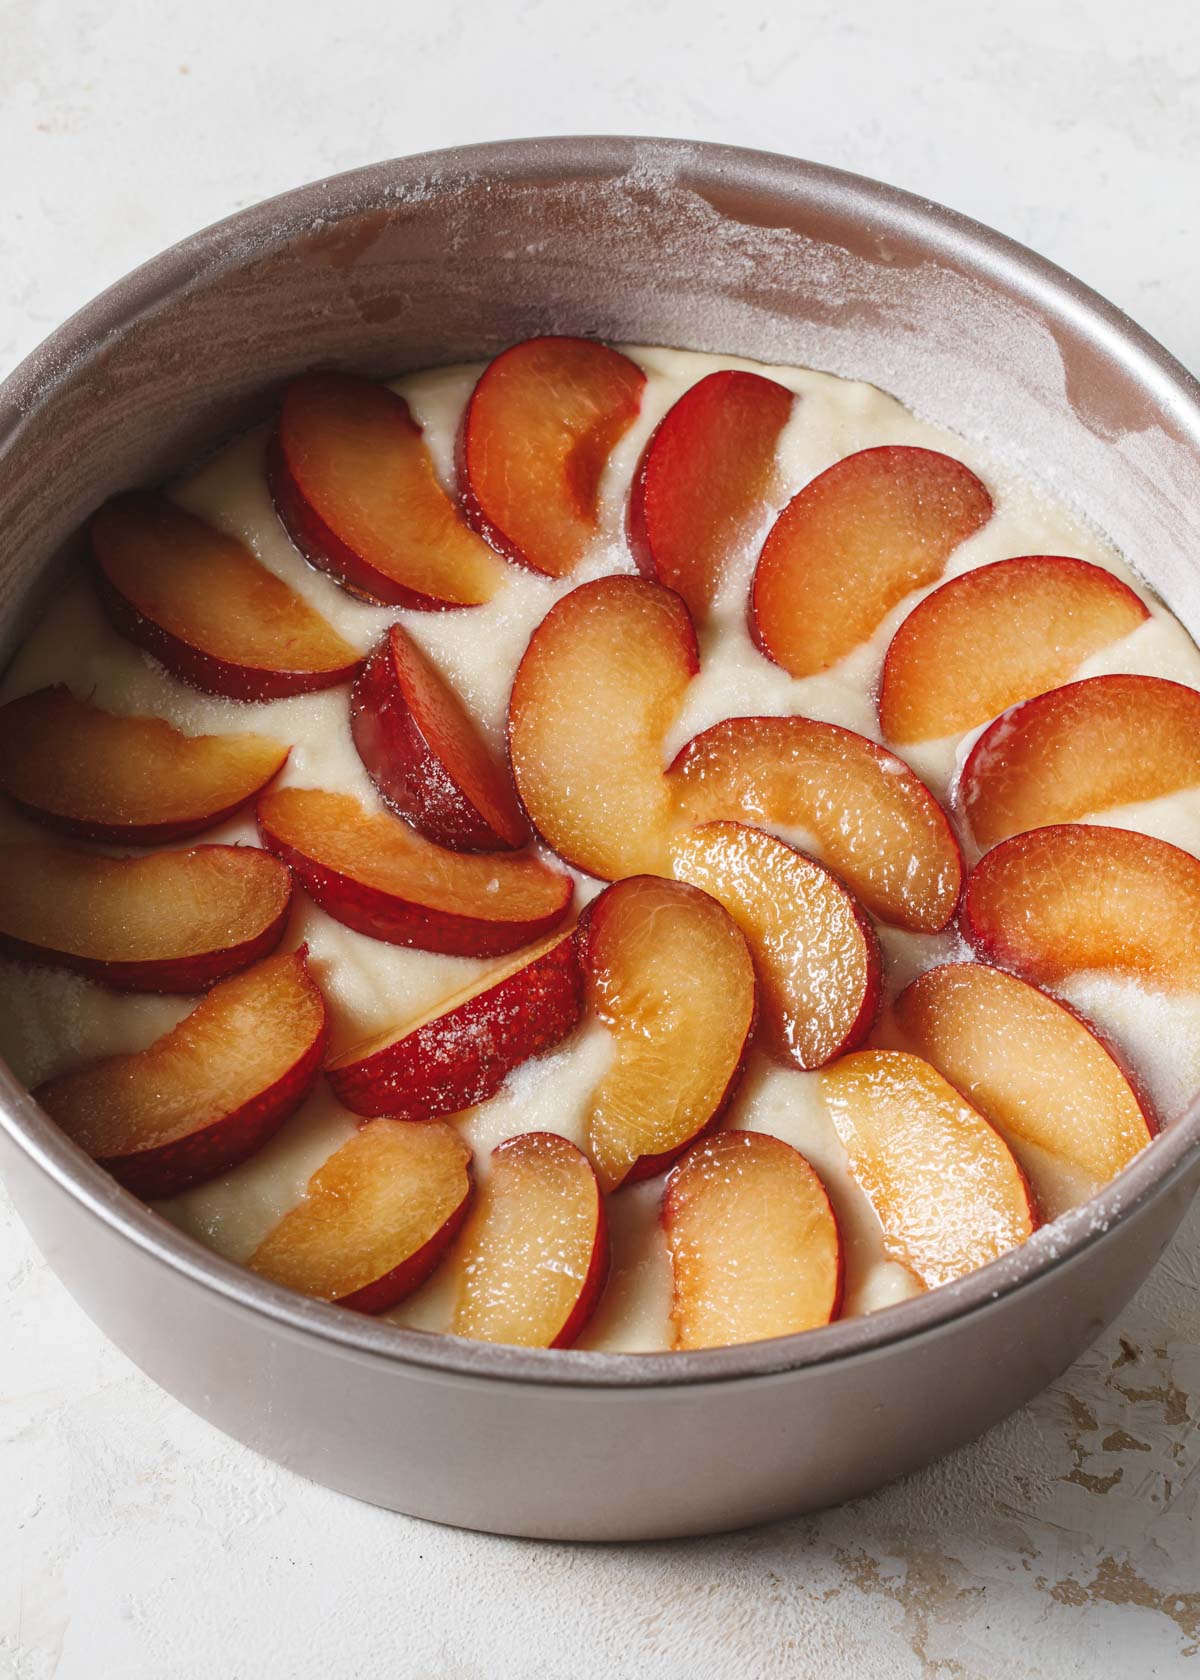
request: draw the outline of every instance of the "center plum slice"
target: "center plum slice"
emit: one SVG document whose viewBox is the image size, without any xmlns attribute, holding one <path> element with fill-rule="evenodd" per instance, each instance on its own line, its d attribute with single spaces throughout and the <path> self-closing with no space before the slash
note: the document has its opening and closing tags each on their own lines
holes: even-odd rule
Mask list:
<svg viewBox="0 0 1200 1680">
<path fill-rule="evenodd" d="M 556 603 L 535 631 L 514 677 L 509 714 L 510 759 L 519 795 L 538 832 L 565 861 L 604 880 L 645 872 L 667 873 L 667 846 L 671 817 L 671 792 L 664 775 L 662 743 L 700 661 L 695 632 L 685 605 L 675 593 L 648 579 L 614 575 L 581 586 Z"/>
<path fill-rule="evenodd" d="M 918 777 L 896 756 L 851 730 L 799 716 L 729 718 L 702 732 L 682 749 L 668 773 L 681 817 L 692 824 L 725 818 L 755 825 L 801 828 L 812 835 L 822 858 L 882 921 L 917 931 L 937 931 L 947 925 L 957 905 L 962 877 L 960 851 L 944 812 Z"/>
<path fill-rule="evenodd" d="M 843 1289 L 843 1254 L 839 1230 L 826 1190 L 812 1166 L 792 1146 L 771 1135 L 733 1129 L 699 1141 L 670 1174 L 661 1211 L 672 1264 L 674 1345 L 681 1351 L 723 1346 L 797 1333 L 829 1323 L 839 1314 Z"/>
<path fill-rule="evenodd" d="M 604 1201 L 591 1164 L 580 1150 L 563 1137 L 549 1132 L 531 1132 L 511 1138 L 493 1150 L 490 1172 L 454 1259 L 459 1281 L 452 1333 L 473 1339 L 527 1347 L 568 1347 L 577 1339 L 598 1302 L 608 1273 L 609 1251 Z"/>
<path fill-rule="evenodd" d="M 948 456 L 922 448 L 888 446 L 861 451 L 839 461 L 804 487 L 781 513 L 763 545 L 751 590 L 751 625 L 758 645 L 765 655 L 798 679 L 825 671 L 871 637 L 882 620 L 909 592 L 935 582 L 953 551 L 991 518 L 992 500 L 982 483 L 964 465 Z"/>
<path fill-rule="evenodd" d="M 722 906 L 702 891 L 680 883 L 644 876 L 627 878 L 609 887 L 589 908 L 580 930 L 588 1008 L 609 1028 L 614 1040 L 614 1063 L 593 1094 L 587 1120 L 587 1146 L 604 1191 L 654 1175 L 700 1133 L 717 1121 L 735 1090 L 756 1020 L 756 984 L 752 961 L 740 931 Z"/>
<path fill-rule="evenodd" d="M 258 823 L 265 844 L 289 865 L 311 898 L 330 916 L 358 932 L 386 942 L 463 956 L 503 955 L 550 933 L 569 913 L 573 890 L 572 877 L 550 869 L 534 856 L 454 852 L 431 843 L 389 813 L 370 811 L 351 796 L 310 788 L 286 787 L 267 794 L 258 804 Z"/>
<path fill-rule="evenodd" d="M 879 1007 L 882 967 L 879 945 L 872 925 L 847 888 L 823 866 L 778 838 L 742 824 L 715 821 L 681 834 L 672 842 L 675 877 L 702 889 L 723 905 L 745 935 L 757 971 L 766 1033 L 776 1054 L 804 1069 L 818 1068 L 861 1041 L 872 1025 Z"/>
</svg>

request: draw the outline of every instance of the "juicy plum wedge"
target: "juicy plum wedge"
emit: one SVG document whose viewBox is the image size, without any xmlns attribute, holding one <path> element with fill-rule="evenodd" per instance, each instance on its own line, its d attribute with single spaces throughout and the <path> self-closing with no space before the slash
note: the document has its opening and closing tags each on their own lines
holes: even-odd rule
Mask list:
<svg viewBox="0 0 1200 1680">
<path fill-rule="evenodd" d="M 776 1054 L 803 1069 L 818 1068 L 861 1041 L 873 1024 L 880 1002 L 882 962 L 875 930 L 847 888 L 821 864 L 770 834 L 735 822 L 712 822 L 680 834 L 672 844 L 675 877 L 703 890 L 723 905 L 744 934 L 757 970 L 765 1029 Z"/>
<path fill-rule="evenodd" d="M 897 757 L 851 730 L 799 716 L 728 718 L 701 733 L 684 747 L 668 771 L 680 816 L 692 824 L 725 819 L 757 825 L 801 828 L 814 837 L 822 860 L 840 875 L 874 915 L 886 922 L 917 931 L 939 931 L 951 920 L 961 891 L 962 867 L 959 848 L 944 812 L 919 778 Z"/>
<path fill-rule="evenodd" d="M 711 1348 L 791 1334 L 825 1325 L 838 1316 L 843 1292 L 843 1254 L 839 1230 L 827 1193 L 815 1170 L 796 1149 L 774 1136 L 732 1129 L 699 1141 L 673 1170 L 664 1193 L 662 1217 L 670 1253 L 673 1279 L 672 1316 L 677 1350 Z"/>
<path fill-rule="evenodd" d="M 1200 784 L 1200 693 L 1189 687 L 1152 676 L 1109 675 L 1079 681 L 1040 695 L 997 719 L 977 741 L 964 767 L 957 796 L 978 844 L 985 848 L 1023 830 L 1067 822 L 1126 804 L 1149 800 Z"/>
<path fill-rule="evenodd" d="M 547 336 L 518 343 L 494 359 L 480 377 L 465 412 L 459 442 L 459 476 L 468 522 L 503 556 L 555 579 L 571 573 L 598 530 L 599 483 L 612 449 L 638 415 L 646 376 L 630 359 L 601 344 L 579 338 Z"/>
<path fill-rule="evenodd" d="M 836 463 L 802 489 L 781 513 L 766 540 L 758 562 L 751 593 L 751 628 L 763 654 L 798 679 L 825 671 L 871 637 L 882 620 L 908 593 L 936 581 L 953 551 L 991 518 L 992 500 L 982 483 L 960 461 L 924 448 L 887 446 L 860 451 Z"/>
<path fill-rule="evenodd" d="M 923 599 L 904 620 L 891 641 L 883 666 L 877 711 L 884 736 L 902 746 L 972 730 L 1016 704 L 1068 680 L 1085 659 L 1136 629 L 1150 614 L 1138 595 L 1110 572 L 1082 560 L 1059 556 L 1025 555 L 988 564 L 949 580 Z"/>
<path fill-rule="evenodd" d="M 583 1153 L 565 1138 L 549 1132 L 529 1132 L 503 1142 L 492 1153 L 490 1174 L 468 1224 L 456 1260 L 460 1286 L 452 1328 L 456 1335 L 489 1342 L 528 1347 L 569 1347 L 582 1331 L 599 1301 L 608 1273 L 609 1249 L 604 1202 L 593 1168 Z"/>
<path fill-rule="evenodd" d="M 133 857 L 109 857 L 67 845 L 37 843 L 0 846 L 0 950 L 16 959 L 69 968 L 114 989 L 170 993 L 196 992 L 270 954 L 282 937 L 291 902 L 292 876 L 284 865 L 264 851 L 246 846 L 210 845 Z"/>
<path fill-rule="evenodd" d="M 288 787 L 269 792 L 258 804 L 258 824 L 265 844 L 289 865 L 313 901 L 330 916 L 358 932 L 386 942 L 462 956 L 503 955 L 546 935 L 567 917 L 573 893 L 572 878 L 549 869 L 532 855 L 496 855 L 454 852 L 426 840 L 390 814 L 369 811 L 352 797 L 317 789 Z"/>
<path fill-rule="evenodd" d="M 167 1197 L 212 1178 L 247 1159 L 269 1140 L 306 1098 L 319 1075 L 326 1036 L 326 1007 L 301 951 L 271 957 L 217 985 L 181 1023 L 143 1051 L 112 1056 L 46 1083 L 35 1095 L 62 1129 L 128 1188 L 144 1198 Z"/>
<path fill-rule="evenodd" d="M 629 877 L 607 888 L 589 907 L 581 929 L 587 1007 L 609 1028 L 614 1040 L 614 1062 L 592 1096 L 587 1121 L 587 1146 L 604 1191 L 653 1176 L 722 1114 L 735 1089 L 756 1021 L 756 985 L 753 965 L 742 934 L 719 902 L 693 887 L 655 877 Z"/>
<path fill-rule="evenodd" d="M 396 623 L 373 650 L 351 691 L 351 730 L 358 753 L 385 801 L 402 817 L 437 844 L 463 850 L 515 850 L 528 842 L 529 830 L 518 803 L 507 768 L 492 754 L 459 696 L 418 644 Z"/>
<path fill-rule="evenodd" d="M 580 586 L 555 604 L 534 633 L 516 673 L 508 713 L 510 759 L 520 799 L 540 835 L 567 863 L 602 879 L 666 871 L 672 795 L 664 775 L 662 743 L 700 661 L 695 633 L 687 608 L 675 593 L 648 579 L 614 575 Z"/>
<path fill-rule="evenodd" d="M 723 581 L 732 556 L 764 509 L 775 479 L 776 444 L 795 400 L 792 392 L 776 382 L 751 372 L 727 370 L 705 376 L 679 399 L 657 427 L 644 452 L 631 489 L 627 517 L 628 540 L 640 570 L 680 593 L 697 622 L 703 622 Z"/>
<path fill-rule="evenodd" d="M 578 1023 L 583 1009 L 582 978 L 574 933 L 568 933 L 520 954 L 492 970 L 426 1015 L 358 1044 L 327 1064 L 326 1075 L 340 1103 L 357 1114 L 418 1121 L 460 1111 L 493 1096 L 516 1066 L 558 1044 Z"/>
<path fill-rule="evenodd" d="M 1200 861 L 1162 840 L 1115 828 L 1068 824 L 1035 829 L 1001 842 L 979 862 L 969 879 L 961 913 L 964 934 L 985 958 L 1039 985 L 1053 985 L 1078 970 L 1102 970 L 1140 980 L 1151 988 L 1170 992 L 1200 989 Z"/>
<path fill-rule="evenodd" d="M 61 684 L 23 696 L 0 709 L 0 791 L 47 824 L 80 839 L 121 844 L 162 844 L 183 840 L 223 822 L 256 797 L 281 770 L 290 750 L 279 742 L 254 734 L 187 736 L 156 716 L 113 715 L 77 698 Z"/>
<path fill-rule="evenodd" d="M 359 663 L 359 654 L 299 595 L 262 565 L 243 543 L 159 495 L 139 492 L 119 496 L 104 505 L 91 521 L 90 533 L 100 599 L 117 632 L 154 656 L 171 674 L 199 690 L 237 700 L 261 701 L 314 691 L 347 682 Z"/>
<path fill-rule="evenodd" d="M 468 526 L 438 481 L 429 451 L 404 399 L 383 385 L 340 372 L 314 372 L 293 380 L 287 388 L 269 454 L 269 482 L 277 512 L 292 541 L 310 563 L 333 576 L 345 589 L 371 602 L 429 610 L 479 605 L 489 600 L 504 580 L 504 565 Z"/>
<path fill-rule="evenodd" d="M 993 1127 L 931 1066 L 918 1056 L 894 1051 L 862 1051 L 846 1057 L 820 1075 L 822 1094 L 847 1155 L 851 1171 L 879 1218 L 888 1255 L 911 1271 L 926 1288 L 933 1288 L 987 1264 L 1031 1235 L 1036 1223 L 1028 1185 L 1010 1149 Z"/>
<path fill-rule="evenodd" d="M 982 964 L 962 963 L 927 970 L 895 1001 L 895 1018 L 905 1043 L 931 1064 L 987 1118 L 1013 1149 L 1036 1191 L 1039 1187 L 1041 1153 L 1081 1171 L 1098 1190 L 1122 1169 L 1150 1139 L 1156 1129 L 1153 1116 L 1110 1049 L 1073 1010 L 1015 976 Z"/>
<path fill-rule="evenodd" d="M 329 1157 L 308 1182 L 305 1196 L 268 1234 L 246 1264 L 259 1275 L 308 1296 L 370 1314 L 384 1312 L 421 1286 L 447 1253 L 465 1218 L 472 1192 L 471 1153 L 455 1131 L 441 1122 L 415 1127 L 388 1119 L 372 1120 Z"/>
</svg>

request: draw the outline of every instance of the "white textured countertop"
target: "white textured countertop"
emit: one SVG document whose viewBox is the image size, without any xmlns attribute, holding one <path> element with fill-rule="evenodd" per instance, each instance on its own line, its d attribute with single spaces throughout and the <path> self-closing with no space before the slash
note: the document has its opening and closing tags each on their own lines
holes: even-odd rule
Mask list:
<svg viewBox="0 0 1200 1680">
<path fill-rule="evenodd" d="M 341 1680 L 554 1680 L 616 1674 L 654 1680 L 796 1676 L 800 1680 L 1052 1680 L 1200 1675 L 1200 1209 L 1115 1330 L 1046 1395 L 972 1448 L 876 1497 L 818 1517 L 715 1541 L 609 1548 L 536 1545 L 446 1531 L 351 1503 L 262 1462 L 171 1402 L 101 1339 L 42 1263 L 5 1203 L 0 1215 L 0 1675 L 5 1680 Z M 1200 37 L 1193 0 L 1010 0 L 1001 8 L 950 1 L 709 5 L 669 0 L 513 0 L 507 5 L 364 0 L 254 7 L 239 1 L 0 0 L 0 156 L 6 164 L 0 235 L 0 374 L 100 287 L 193 228 L 300 181 L 389 155 L 521 133 L 634 132 L 725 140 L 803 155 L 882 177 L 964 210 L 1041 249 L 1121 304 L 1193 368 L 1200 368 Z"/>
</svg>

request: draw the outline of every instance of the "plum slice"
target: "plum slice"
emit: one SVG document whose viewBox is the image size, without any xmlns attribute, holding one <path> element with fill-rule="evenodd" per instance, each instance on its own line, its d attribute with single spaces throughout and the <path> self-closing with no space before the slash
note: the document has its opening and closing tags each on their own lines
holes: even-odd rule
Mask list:
<svg viewBox="0 0 1200 1680">
<path fill-rule="evenodd" d="M 420 1121 L 459 1111 L 492 1097 L 515 1067 L 553 1047 L 577 1025 L 582 1011 L 582 979 L 574 933 L 566 933 L 516 955 L 420 1017 L 351 1047 L 326 1066 L 327 1078 L 339 1100 L 355 1113 Z"/>
<path fill-rule="evenodd" d="M 704 620 L 725 577 L 731 556 L 765 508 L 775 477 L 776 444 L 794 404 L 793 393 L 774 381 L 749 371 L 725 370 L 707 375 L 683 394 L 656 428 L 635 474 L 627 511 L 628 540 L 641 571 L 679 592 L 697 622 Z"/>
<path fill-rule="evenodd" d="M 1150 614 L 1136 593 L 1111 573 L 1079 558 L 1028 554 L 980 566 L 947 581 L 924 598 L 903 621 L 892 640 L 883 665 L 877 708 L 884 737 L 902 745 L 958 734 L 978 727 L 1009 707 L 1068 680 L 1083 660 L 1137 628 Z"/>
<path fill-rule="evenodd" d="M 880 1002 L 882 963 L 878 941 L 870 921 L 842 882 L 816 861 L 771 834 L 736 823 L 714 821 L 677 836 L 673 854 L 675 876 L 700 888 L 722 903 L 745 935 L 758 975 L 765 1029 L 776 1054 L 804 1069 L 816 1069 L 861 1041 L 873 1024 Z"/>
<path fill-rule="evenodd" d="M 389 813 L 370 811 L 350 795 L 288 786 L 266 794 L 258 803 L 258 822 L 265 844 L 290 866 L 310 897 L 330 916 L 357 931 L 386 942 L 462 956 L 500 956 L 547 935 L 569 912 L 574 886 L 571 876 L 552 870 L 531 854 L 489 854 L 456 852 L 434 845 Z"/>
<path fill-rule="evenodd" d="M 418 1127 L 383 1118 L 372 1120 L 330 1156 L 310 1179 L 303 1199 L 276 1224 L 246 1263 L 259 1275 L 311 1297 L 368 1314 L 383 1313 L 410 1294 L 428 1278 L 447 1253 L 464 1221 L 472 1194 L 471 1154 L 454 1129 L 440 1122 Z"/>
<path fill-rule="evenodd" d="M 1184 685 L 1150 676 L 1117 674 L 1084 680 L 1042 694 L 998 718 L 977 741 L 965 764 L 957 797 L 978 844 L 985 848 L 1022 830 L 1068 822 L 1119 806 L 1150 800 L 1200 784 L 1200 693 Z"/>
<path fill-rule="evenodd" d="M 591 1164 L 577 1147 L 556 1133 L 531 1132 L 512 1137 L 493 1150 L 489 1177 L 468 1223 L 456 1259 L 460 1285 L 452 1328 L 455 1334 L 478 1340 L 530 1347 L 568 1347 L 581 1333 L 599 1300 L 607 1276 L 609 1254 L 604 1201 Z"/>
<path fill-rule="evenodd" d="M 414 640 L 394 624 L 369 657 L 353 687 L 351 697 L 351 730 L 358 753 L 386 803 L 428 838 L 441 845 L 464 850 L 513 850 L 529 841 L 529 828 L 519 806 L 507 766 L 493 755 L 456 691 Z"/>
<path fill-rule="evenodd" d="M 91 522 L 90 532 L 100 598 L 115 628 L 185 683 L 209 693 L 244 701 L 262 701 L 314 691 L 348 682 L 359 662 L 359 654 L 296 592 L 259 562 L 243 543 L 159 495 L 140 492 L 117 496 L 100 509 Z"/>
<path fill-rule="evenodd" d="M 69 1135 L 128 1188 L 145 1198 L 167 1197 L 224 1172 L 255 1153 L 305 1100 L 319 1075 L 326 1035 L 326 1007 L 301 951 L 272 956 L 216 986 L 180 1024 L 142 1051 L 112 1056 L 46 1083 L 35 1093 L 40 1103 Z"/>
<path fill-rule="evenodd" d="M 65 844 L 35 843 L 0 846 L 0 949 L 18 959 L 70 968 L 113 989 L 170 993 L 199 991 L 270 953 L 282 937 L 291 904 L 292 876 L 286 867 L 267 852 L 248 846 L 210 845 L 133 857 L 110 857 Z"/>
<path fill-rule="evenodd" d="M 305 374 L 288 385 L 269 453 L 269 479 L 276 510 L 297 548 L 312 564 L 332 575 L 349 591 L 371 602 L 428 610 L 479 605 L 489 600 L 504 581 L 505 567 L 466 522 L 437 479 L 429 451 L 404 399 L 386 386 L 344 373 L 324 371 Z"/>
<path fill-rule="evenodd" d="M 664 772 L 663 741 L 699 663 L 695 633 L 688 611 L 678 596 L 652 580 L 614 575 L 580 586 L 558 602 L 535 630 L 515 676 L 509 710 L 510 759 L 519 795 L 538 832 L 565 861 L 604 880 L 645 872 L 666 872 L 673 800 Z"/>
<path fill-rule="evenodd" d="M 700 1133 L 717 1121 L 735 1090 L 756 1021 L 756 984 L 752 961 L 740 931 L 722 906 L 702 891 L 680 883 L 644 876 L 628 878 L 609 887 L 590 907 L 581 930 L 588 1006 L 614 1036 L 614 1062 L 592 1096 L 587 1122 L 587 1146 L 605 1191 L 655 1175 Z"/>
<path fill-rule="evenodd" d="M 820 1075 L 822 1093 L 856 1179 L 879 1217 L 888 1256 L 905 1266 L 929 1289 L 983 1266 L 1031 1235 L 1037 1223 L 1029 1188 L 1018 1163 L 998 1132 L 927 1061 L 908 1053 L 880 1050 L 850 1054 Z"/>
<path fill-rule="evenodd" d="M 522 341 L 495 358 L 480 377 L 465 411 L 459 439 L 459 473 L 467 519 L 499 553 L 533 570 L 558 579 L 571 573 L 597 532 L 600 479 L 614 445 L 633 423 L 640 409 L 646 375 L 629 358 L 601 344 L 581 338 L 549 336 Z"/>
<path fill-rule="evenodd" d="M 790 1145 L 772 1135 L 730 1129 L 698 1142 L 671 1172 L 661 1210 L 672 1264 L 674 1345 L 680 1351 L 743 1343 L 817 1328 L 838 1317 L 843 1291 L 843 1251 L 838 1225 L 823 1183 L 807 1160 Z"/>
<path fill-rule="evenodd" d="M 751 592 L 751 626 L 760 650 L 795 677 L 808 677 L 829 668 L 871 637 L 888 612 L 912 591 L 936 581 L 953 551 L 987 522 L 993 506 L 986 488 L 963 464 L 943 454 L 922 448 L 887 446 L 860 451 L 836 463 L 802 489 L 779 515 L 761 550 Z"/>
<path fill-rule="evenodd" d="M 61 684 L 22 697 L 0 708 L 0 790 L 50 826 L 80 839 L 121 844 L 150 845 L 181 841 L 222 823 L 255 798 L 284 766 L 289 747 L 256 734 L 186 735 L 156 716 L 114 715 L 77 698 Z"/>
</svg>

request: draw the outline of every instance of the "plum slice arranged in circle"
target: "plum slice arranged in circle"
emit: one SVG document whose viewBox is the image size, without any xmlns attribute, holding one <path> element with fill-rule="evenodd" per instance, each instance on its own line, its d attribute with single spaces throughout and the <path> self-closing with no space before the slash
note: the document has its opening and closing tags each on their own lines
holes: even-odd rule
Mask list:
<svg viewBox="0 0 1200 1680">
<path fill-rule="evenodd" d="M 417 642 L 395 623 L 371 653 L 351 690 L 350 727 L 359 756 L 386 803 L 432 842 L 460 850 L 515 850 L 527 842 L 530 834 L 505 765 L 488 748 L 477 725 L 453 687 Z"/>
<path fill-rule="evenodd" d="M 278 515 L 299 551 L 315 566 L 331 574 L 344 588 L 368 601 L 425 610 L 478 606 L 490 599 L 505 580 L 505 566 L 467 524 L 437 478 L 429 451 L 404 399 L 385 386 L 343 373 L 320 372 L 303 375 L 288 386 L 269 453 L 270 486 Z"/>
<path fill-rule="evenodd" d="M 493 1096 L 516 1066 L 558 1044 L 579 1022 L 582 1011 L 582 978 L 575 935 L 572 931 L 520 952 L 423 1015 L 354 1045 L 327 1064 L 326 1075 L 338 1099 L 354 1113 L 416 1121 L 461 1111 Z"/>
<path fill-rule="evenodd" d="M 663 741 L 699 665 L 699 651 L 690 615 L 678 595 L 649 579 L 612 575 L 580 586 L 555 604 L 535 631 L 515 675 L 509 710 L 509 751 L 518 793 L 537 831 L 565 862 L 605 880 L 646 872 L 667 873 L 672 800 L 664 773 Z"/>
<path fill-rule="evenodd" d="M 112 499 L 93 517 L 90 532 L 100 598 L 115 628 L 184 682 L 207 693 L 245 701 L 275 700 L 348 682 L 360 662 L 358 653 L 298 594 L 259 561 L 243 543 L 158 494 L 131 493 Z"/>
<path fill-rule="evenodd" d="M 956 797 L 978 845 L 985 848 L 1023 830 L 1068 822 L 1200 785 L 1200 693 L 1182 684 L 1142 675 L 1107 675 L 1079 681 L 1037 696 L 998 718 L 977 740 L 964 767 Z"/>
<path fill-rule="evenodd" d="M 307 1295 L 369 1314 L 384 1312 L 418 1288 L 445 1258 L 466 1216 L 473 1190 L 470 1150 L 451 1127 L 438 1121 L 418 1126 L 383 1118 L 372 1120 L 331 1155 L 309 1180 L 304 1197 L 266 1236 L 246 1263 L 258 1275 Z"/>
<path fill-rule="evenodd" d="M 916 1055 L 879 1049 L 848 1055 L 820 1075 L 821 1090 L 855 1178 L 879 1217 L 888 1253 L 930 1289 L 988 1263 L 1032 1234 L 1037 1221 L 1029 1187 L 1013 1154 L 999 1134 L 934 1067 Z"/>
<path fill-rule="evenodd" d="M 841 1310 L 844 1269 L 841 1236 L 825 1187 L 808 1161 L 789 1144 L 769 1134 L 730 1129 L 697 1142 L 673 1170 L 664 1193 L 662 1215 L 672 1265 L 674 1345 L 680 1351 L 729 1345 L 802 1332 L 831 1322 Z"/>
<path fill-rule="evenodd" d="M 1053 985 L 1084 969 L 1137 979 L 1153 990 L 1171 992 L 1200 990 L 1200 861 L 1173 845 L 1132 831 L 1099 826 L 1067 824 L 1034 829 L 1001 842 L 981 860 L 968 880 L 961 919 L 966 936 L 985 958 L 1039 985 Z"/>
<path fill-rule="evenodd" d="M 180 841 L 219 825 L 255 798 L 282 769 L 289 747 L 257 734 L 186 735 L 156 716 L 114 715 L 78 698 L 60 684 L 23 696 L 0 709 L 0 791 L 50 826 L 81 839 L 119 844 L 152 845 Z"/>
<path fill-rule="evenodd" d="M 289 870 L 267 852 L 254 847 L 210 844 L 183 851 L 162 851 L 134 857 L 112 857 L 67 844 L 31 843 L 0 846 L 0 948 L 18 959 L 71 969 L 112 989 L 170 993 L 197 992 L 269 954 L 282 938 L 291 903 L 293 882 Z"/>
<path fill-rule="evenodd" d="M 657 1174 L 699 1134 L 718 1121 L 736 1087 L 757 1019 L 755 970 L 745 940 L 731 917 L 711 896 L 691 886 L 654 877 L 629 877 L 611 886 L 589 907 L 580 930 L 588 1009 L 610 1029 L 614 1042 L 614 1062 L 590 1098 L 586 1121 L 587 1148 L 605 1191 Z"/>
<path fill-rule="evenodd" d="M 256 1153 L 304 1101 L 319 1075 L 326 1035 L 326 1007 L 301 951 L 271 957 L 218 984 L 181 1023 L 144 1050 L 112 1056 L 52 1080 L 37 1090 L 38 1100 L 61 1127 L 129 1189 L 144 1197 L 167 1197 L 220 1174 Z"/>
<path fill-rule="evenodd" d="M 386 942 L 461 956 L 503 955 L 548 934 L 568 916 L 575 884 L 569 875 L 552 870 L 533 855 L 456 852 L 433 844 L 388 812 L 371 811 L 349 795 L 288 786 L 269 793 L 258 803 L 258 824 L 265 844 L 289 865 L 309 895 L 327 914 L 358 932 Z"/>
<path fill-rule="evenodd" d="M 760 553 L 751 593 L 751 626 L 760 650 L 796 678 L 809 677 L 828 669 L 871 637 L 890 610 L 912 591 L 936 581 L 953 551 L 987 522 L 993 510 L 990 495 L 975 475 L 950 456 L 922 448 L 887 446 L 860 451 L 837 462 L 796 494 L 778 517 Z"/>
<path fill-rule="evenodd" d="M 774 484 L 776 445 L 795 401 L 793 393 L 777 382 L 748 371 L 724 370 L 706 376 L 686 391 L 659 424 L 644 451 L 631 488 L 627 514 L 628 542 L 641 571 L 680 593 L 697 623 L 703 622 L 727 574 L 733 551 L 749 536 Z"/>
<path fill-rule="evenodd" d="M 1000 1132 L 1021 1162 L 1045 1213 L 1059 1213 L 1056 1163 L 1080 1175 L 1089 1193 L 1107 1183 L 1149 1142 L 1156 1128 L 1152 1111 L 1109 1046 L 1069 1007 L 1016 976 L 981 963 L 959 963 L 926 970 L 901 993 L 894 1006 L 896 1023 L 906 1045 L 935 1066 Z"/>
<path fill-rule="evenodd" d="M 559 579 L 573 570 L 597 532 L 600 480 L 612 449 L 638 416 L 645 384 L 645 373 L 629 358 L 602 344 L 580 338 L 550 336 L 521 341 L 494 359 L 480 377 L 463 415 L 458 446 L 459 478 L 468 520 L 501 554 L 537 572 Z"/>
<path fill-rule="evenodd" d="M 473 1339 L 529 1347 L 568 1347 L 577 1339 L 597 1305 L 608 1274 L 609 1251 L 605 1205 L 592 1165 L 579 1149 L 562 1136 L 548 1132 L 527 1132 L 504 1141 L 492 1152 L 489 1176 L 468 1222 L 456 1260 L 458 1291 L 452 1333 Z"/>
<path fill-rule="evenodd" d="M 1136 629 L 1150 614 L 1139 596 L 1111 572 L 1087 562 L 1063 556 L 1029 555 L 997 561 L 959 574 L 927 595 L 902 622 L 887 651 L 880 680 L 878 715 L 885 738 L 903 746 L 973 730 L 1018 703 L 1068 680 L 1085 659 Z"/>
<path fill-rule="evenodd" d="M 882 971 L 880 948 L 872 924 L 843 883 L 816 861 L 774 836 L 741 824 L 716 821 L 682 833 L 674 841 L 673 860 L 676 877 L 704 890 L 723 905 L 744 934 L 758 975 L 765 1031 L 776 1054 L 803 1069 L 818 1068 L 862 1041 L 873 1023 L 879 1008 Z"/>
</svg>

